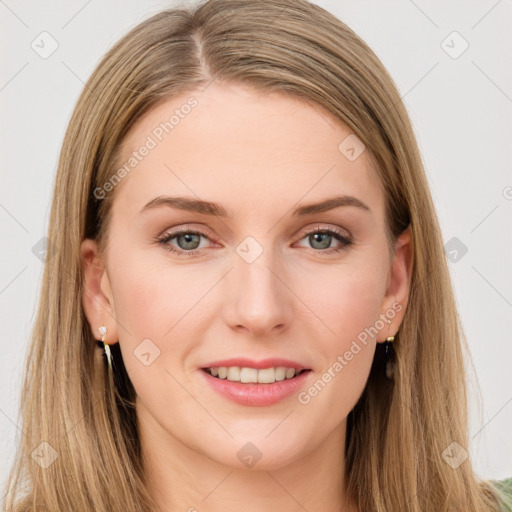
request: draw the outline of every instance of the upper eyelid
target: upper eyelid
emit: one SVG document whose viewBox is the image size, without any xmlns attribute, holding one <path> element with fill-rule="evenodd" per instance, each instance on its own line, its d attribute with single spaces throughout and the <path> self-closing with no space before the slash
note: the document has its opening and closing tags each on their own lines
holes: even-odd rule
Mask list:
<svg viewBox="0 0 512 512">
<path fill-rule="evenodd" d="M 210 239 L 215 240 L 216 237 L 210 234 L 207 229 L 203 228 L 197 228 L 186 226 L 178 228 L 174 230 L 165 230 L 159 238 L 163 238 L 172 237 L 185 233 L 196 233 L 200 235 Z"/>
<path fill-rule="evenodd" d="M 162 235 L 158 237 L 159 239 L 174 238 L 174 237 L 184 233 L 195 233 L 217 243 L 216 237 L 210 234 L 206 228 L 196 228 L 186 225 L 184 226 L 172 231 L 165 231 Z M 299 240 L 301 240 L 312 232 L 319 231 L 331 231 L 338 235 L 348 239 L 353 239 L 352 235 L 344 228 L 324 226 L 319 223 L 302 231 L 303 235 Z M 348 232 L 346 234 L 341 232 L 342 229 Z"/>
</svg>

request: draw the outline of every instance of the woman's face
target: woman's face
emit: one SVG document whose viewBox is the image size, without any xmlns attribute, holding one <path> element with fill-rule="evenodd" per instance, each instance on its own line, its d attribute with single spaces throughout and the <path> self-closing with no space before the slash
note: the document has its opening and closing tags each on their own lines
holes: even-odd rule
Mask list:
<svg viewBox="0 0 512 512">
<path fill-rule="evenodd" d="M 368 378 L 376 343 L 397 332 L 405 310 L 407 290 L 407 232 L 398 241 L 394 260 L 390 259 L 385 233 L 383 192 L 367 151 L 349 130 L 318 106 L 281 94 L 258 93 L 244 86 L 212 84 L 204 90 L 172 98 L 143 117 L 127 135 L 114 177 L 94 194 L 115 193 L 103 273 L 86 272 L 85 310 L 97 339 L 99 325 L 107 325 L 107 343 L 119 341 L 124 363 L 137 394 L 137 413 L 143 431 L 161 447 L 182 445 L 216 462 L 241 467 L 256 463 L 261 467 L 274 468 L 298 461 L 331 436 L 344 435 L 346 418 L 360 396 Z M 231 382 L 208 374 L 204 367 L 246 367 L 242 370 L 227 369 L 228 377 L 264 382 Z M 282 369 L 257 372 L 257 367 L 308 369 L 289 380 Z M 90 239 L 83 244 L 82 255 L 86 261 L 95 256 L 96 246 Z M 332 199 L 331 208 L 311 207 Z"/>
</svg>

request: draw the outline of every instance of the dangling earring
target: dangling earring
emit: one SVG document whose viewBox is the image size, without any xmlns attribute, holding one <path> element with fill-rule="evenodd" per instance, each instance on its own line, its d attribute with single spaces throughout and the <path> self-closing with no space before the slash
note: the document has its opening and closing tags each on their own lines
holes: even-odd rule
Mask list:
<svg viewBox="0 0 512 512">
<path fill-rule="evenodd" d="M 112 371 L 112 357 L 109 344 L 105 343 L 105 339 L 107 331 L 106 327 L 104 326 L 100 326 L 99 330 L 102 336 L 101 342 L 103 345 L 108 364 L 109 370 L 111 373 Z"/>
<path fill-rule="evenodd" d="M 390 360 L 390 355 L 388 354 L 391 343 L 393 343 L 395 337 L 393 336 L 388 336 L 385 341 L 386 368 L 386 374 L 387 378 L 392 379 L 393 379 L 394 375 L 394 364 L 392 360 Z M 391 324 L 391 321 L 388 320 L 388 331 Z"/>
</svg>

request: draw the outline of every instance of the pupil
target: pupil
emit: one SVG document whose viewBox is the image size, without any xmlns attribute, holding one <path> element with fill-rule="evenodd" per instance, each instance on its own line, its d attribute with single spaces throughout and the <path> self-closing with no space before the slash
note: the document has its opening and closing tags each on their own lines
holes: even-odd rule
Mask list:
<svg viewBox="0 0 512 512">
<path fill-rule="evenodd" d="M 314 242 L 318 241 L 316 239 L 318 236 L 319 238 L 326 237 L 326 238 L 323 243 L 321 243 L 321 247 L 317 247 L 320 248 L 328 248 L 330 244 L 330 240 L 329 237 L 332 236 L 327 233 L 315 233 L 313 235 L 312 234 Z M 325 240 L 327 240 L 327 243 L 325 243 Z M 319 241 L 322 242 L 321 240 Z"/>
<path fill-rule="evenodd" d="M 194 242 L 198 242 L 199 236 L 196 234 L 190 233 L 188 234 L 182 235 L 178 237 L 178 240 L 183 239 L 185 239 L 185 247 L 182 247 L 182 244 L 179 244 L 181 249 L 186 250 L 192 250 L 197 248 L 197 246 L 195 247 L 193 246 L 191 247 L 187 245 L 191 243 L 194 245 Z"/>
</svg>

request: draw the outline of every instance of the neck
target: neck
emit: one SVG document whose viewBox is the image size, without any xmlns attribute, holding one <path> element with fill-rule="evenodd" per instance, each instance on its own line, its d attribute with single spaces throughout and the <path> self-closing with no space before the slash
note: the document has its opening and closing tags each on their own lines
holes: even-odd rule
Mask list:
<svg viewBox="0 0 512 512">
<path fill-rule="evenodd" d="M 347 496 L 345 486 L 345 464 L 344 453 L 346 422 L 341 424 L 329 434 L 321 444 L 283 464 L 276 461 L 264 467 L 260 462 L 249 469 L 230 466 L 211 459 L 208 455 L 195 450 L 183 443 L 146 414 L 139 414 L 139 429 L 146 483 L 149 491 L 158 506 L 158 512 L 186 511 L 191 512 L 259 512 L 263 510 L 279 510 L 285 512 L 300 512 L 318 510 L 329 512 L 358 512 L 354 501 Z"/>
</svg>

